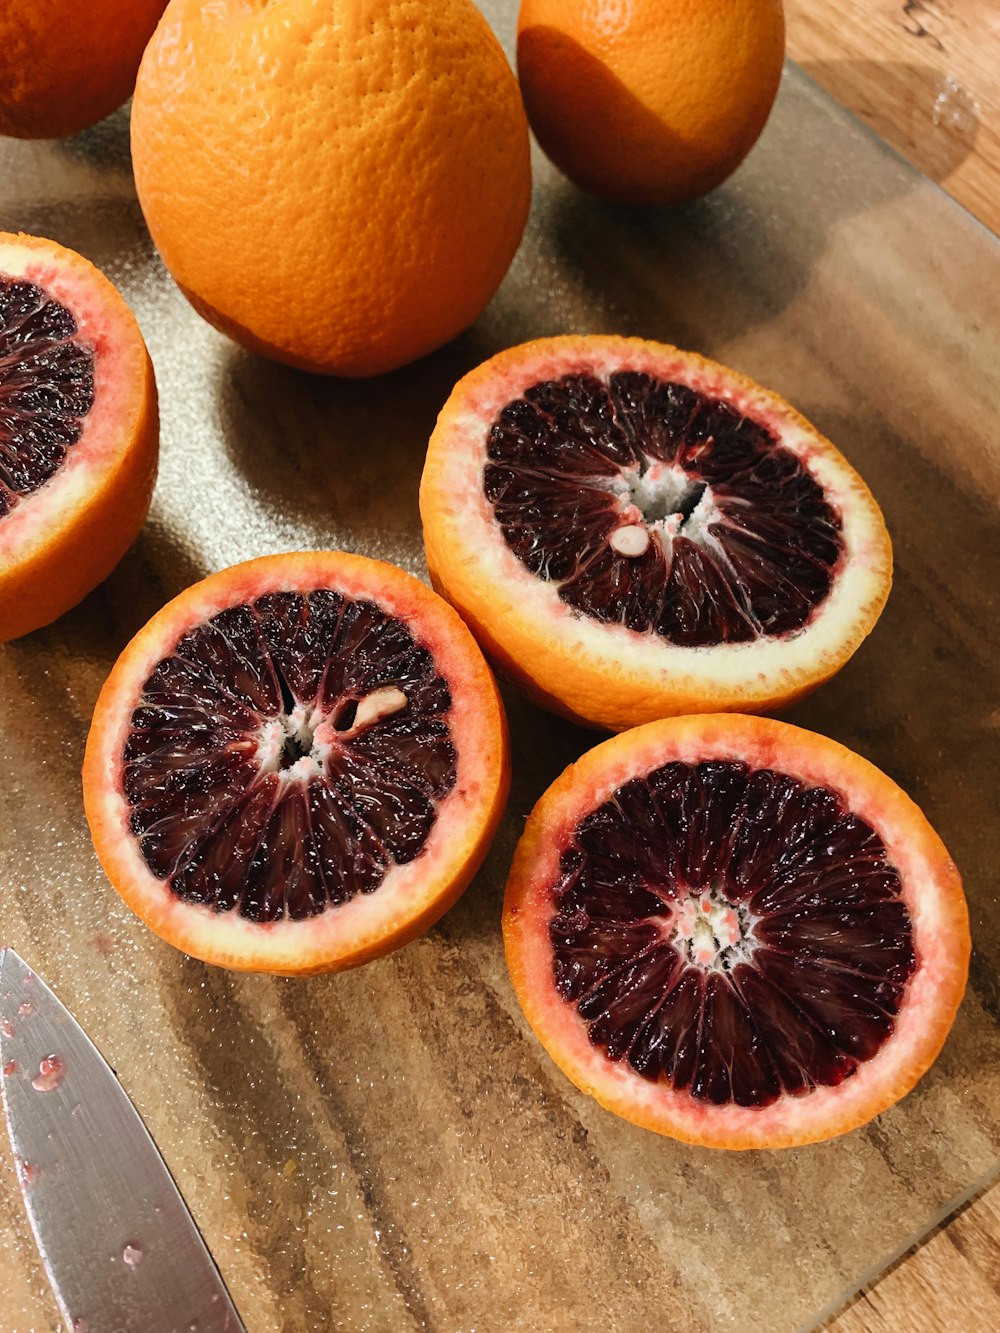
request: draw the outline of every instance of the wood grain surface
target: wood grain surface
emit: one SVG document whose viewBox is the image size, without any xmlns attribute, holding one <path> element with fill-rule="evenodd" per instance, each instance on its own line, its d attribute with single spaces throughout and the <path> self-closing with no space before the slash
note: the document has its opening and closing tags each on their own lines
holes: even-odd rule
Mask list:
<svg viewBox="0 0 1000 1333">
<path fill-rule="evenodd" d="M 738 181 L 679 213 L 636 216 L 586 200 L 539 161 L 536 206 L 527 241 L 501 294 L 476 329 L 441 353 L 372 387 L 318 380 L 241 354 L 199 321 L 159 267 L 134 200 L 123 118 L 65 145 L 0 144 L 0 226 L 56 235 L 105 267 L 138 311 L 157 366 L 164 412 L 164 458 L 151 522 L 108 583 L 56 626 L 0 652 L 0 936 L 43 967 L 118 1070 L 165 1154 L 254 1333 L 442 1333 L 475 1328 L 482 1333 L 782 1332 L 807 1323 L 986 1172 L 1000 1152 L 1000 920 L 995 910 L 1000 786 L 990 750 L 997 732 L 996 530 L 1000 456 L 983 437 L 1000 399 L 999 258 L 988 235 L 849 125 L 792 73 L 767 136 Z M 918 1089 L 874 1125 L 826 1146 L 773 1156 L 703 1154 L 639 1133 L 573 1091 L 529 1035 L 509 991 L 497 934 L 498 899 L 520 821 L 544 784 L 591 739 L 509 697 L 517 760 L 511 813 L 483 875 L 442 924 L 408 949 L 352 975 L 302 982 L 232 976 L 182 958 L 135 922 L 100 877 L 81 821 L 78 769 L 92 703 L 118 649 L 164 599 L 209 570 L 266 550 L 341 544 L 421 569 L 415 498 L 423 447 L 439 406 L 456 377 L 494 351 L 530 336 L 583 328 L 642 334 L 695 347 L 763 380 L 795 402 L 859 464 L 883 502 L 896 545 L 898 577 L 885 617 L 853 663 L 789 719 L 840 738 L 884 767 L 922 803 L 967 877 L 977 950 L 973 984 L 943 1056 Z M 792 51 L 811 74 L 887 136 L 911 78 L 939 154 L 907 123 L 894 141 L 949 188 L 977 178 L 993 96 L 914 27 L 948 19 L 986 71 L 969 3 L 789 0 Z M 1000 1327 L 1000 1192 L 987 1192 L 826 1326 L 831 1333 L 988 1333 Z M 55 1333 L 58 1323 L 7 1160 L 0 1161 L 0 1333 Z M 483 0 L 499 31 L 512 32 L 515 0 Z M 949 77 L 978 105 L 968 133 Z"/>
<path fill-rule="evenodd" d="M 1000 7 L 995 0 L 785 0 L 789 54 L 818 82 L 876 132 L 995 231 L 1000 232 Z"/>
<path fill-rule="evenodd" d="M 785 0 L 789 52 L 816 81 L 996 232 L 1000 233 L 1000 7 L 992 0 Z M 928 1333 L 1000 1329 L 1000 1183 L 966 1206 L 859 1296 L 846 1310 L 823 1325 L 829 1333 Z"/>
<path fill-rule="evenodd" d="M 950 1333 L 994 1333 L 1000 1326 L 1000 1186 L 994 1186 L 966 1207 L 859 1296 L 845 1311 L 824 1326 L 828 1333 Z"/>
</svg>

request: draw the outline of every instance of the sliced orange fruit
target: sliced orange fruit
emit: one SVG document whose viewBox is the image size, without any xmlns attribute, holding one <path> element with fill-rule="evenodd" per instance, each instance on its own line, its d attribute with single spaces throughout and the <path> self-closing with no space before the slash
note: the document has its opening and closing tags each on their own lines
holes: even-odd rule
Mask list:
<svg viewBox="0 0 1000 1333">
<path fill-rule="evenodd" d="M 507 730 L 495 683 L 473 639 L 452 609 L 423 584 L 391 565 L 341 552 L 308 552 L 265 557 L 224 570 L 189 588 L 158 612 L 125 649 L 100 694 L 89 736 L 83 772 L 85 807 L 98 856 L 110 880 L 132 910 L 168 942 L 203 960 L 241 970 L 294 974 L 344 969 L 387 953 L 428 928 L 458 897 L 484 857 L 505 803 L 509 780 Z"/>
<path fill-rule="evenodd" d="M 158 448 L 157 396 L 151 363 L 136 321 L 115 287 L 86 259 L 54 242 L 33 237 L 0 233 L 0 642 L 12 639 L 51 622 L 79 601 L 110 573 L 136 536 L 146 516 L 156 472 Z"/>
<path fill-rule="evenodd" d="M 505 896 L 503 927 L 511 978 L 528 1022 L 565 1075 L 602 1105 L 639 1125 L 694 1144 L 724 1148 L 777 1148 L 823 1140 L 861 1125 L 906 1094 L 934 1060 L 947 1036 L 966 984 L 970 946 L 967 910 L 957 869 L 918 807 L 880 770 L 834 741 L 774 720 L 719 713 L 669 719 L 626 732 L 599 745 L 561 775 L 536 804 L 517 849 Z"/>
<path fill-rule="evenodd" d="M 434 584 L 458 609 L 496 665 L 540 704 L 577 720 L 616 730 L 668 715 L 717 710 L 758 711 L 788 703 L 834 674 L 860 645 L 881 612 L 891 583 L 891 547 L 880 511 L 868 489 L 840 453 L 783 400 L 726 367 L 669 346 L 631 338 L 567 336 L 527 343 L 496 355 L 459 382 L 442 411 L 429 445 L 420 496 L 427 561 Z"/>
</svg>

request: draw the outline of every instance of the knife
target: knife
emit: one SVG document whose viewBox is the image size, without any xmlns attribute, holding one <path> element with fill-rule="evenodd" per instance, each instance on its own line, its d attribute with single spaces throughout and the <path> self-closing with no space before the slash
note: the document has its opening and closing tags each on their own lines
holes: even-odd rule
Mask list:
<svg viewBox="0 0 1000 1333">
<path fill-rule="evenodd" d="M 66 1327 L 74 1333 L 245 1333 L 245 1329 L 208 1250 L 151 1136 L 108 1064 L 66 1008 L 10 947 L 0 953 L 0 1087 L 18 1178 L 32 1230 Z"/>
</svg>

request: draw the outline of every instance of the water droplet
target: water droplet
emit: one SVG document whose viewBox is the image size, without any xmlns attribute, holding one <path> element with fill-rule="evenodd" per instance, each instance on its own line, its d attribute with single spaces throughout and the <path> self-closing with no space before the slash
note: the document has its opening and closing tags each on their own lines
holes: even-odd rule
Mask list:
<svg viewBox="0 0 1000 1333">
<path fill-rule="evenodd" d="M 0 1032 L 9 1039 L 15 1035 L 15 1030 L 12 1024 L 6 1019 L 0 1020 Z"/>
<path fill-rule="evenodd" d="M 957 80 L 949 76 L 945 80 L 935 100 L 932 115 L 934 125 L 967 137 L 974 135 L 978 125 L 980 114 L 979 103 Z"/>
<path fill-rule="evenodd" d="M 72 1327 L 74 1333 L 88 1333 L 89 1325 L 87 1320 L 78 1318 L 74 1320 Z"/>
<path fill-rule="evenodd" d="M 135 1242 L 130 1242 L 125 1244 L 122 1251 L 122 1258 L 124 1263 L 130 1267 L 135 1268 L 143 1261 L 144 1255 L 143 1250 L 141 1245 Z"/>
<path fill-rule="evenodd" d="M 24 1016 L 29 1016 L 35 1012 L 35 1005 L 29 1001 L 25 1001 L 20 1004 L 18 1008 L 19 1015 Z"/>
<path fill-rule="evenodd" d="M 56 1089 L 62 1082 L 65 1075 L 65 1067 L 59 1056 L 51 1055 L 40 1060 L 38 1075 L 32 1081 L 32 1088 L 38 1092 L 50 1092 Z"/>
<path fill-rule="evenodd" d="M 11 1077 L 15 1075 L 19 1072 L 19 1067 L 16 1061 L 12 1059 L 4 1064 L 2 1073 L 6 1076 Z"/>
</svg>

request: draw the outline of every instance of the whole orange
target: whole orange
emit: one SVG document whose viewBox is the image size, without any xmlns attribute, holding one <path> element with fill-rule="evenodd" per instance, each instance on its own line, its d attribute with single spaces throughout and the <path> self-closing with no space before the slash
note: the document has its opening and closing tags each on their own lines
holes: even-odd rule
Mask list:
<svg viewBox="0 0 1000 1333">
<path fill-rule="evenodd" d="M 781 0 L 521 0 L 518 37 L 518 73 L 530 124 L 547 156 L 577 184 L 599 196 L 628 203 L 674 203 L 698 197 L 722 182 L 743 159 L 760 135 L 776 95 L 784 54 L 784 21 Z"/>
<path fill-rule="evenodd" d="M 527 124 L 515 77 L 491 29 L 469 0 L 171 0 L 139 71 L 132 115 L 132 146 L 137 189 L 149 228 L 167 267 L 196 308 L 213 324 L 252 349 L 302 368 L 350 376 L 377 375 L 430 352 L 473 322 L 503 279 L 526 222 L 531 188 Z"/>
<path fill-rule="evenodd" d="M 4 0 L 0 7 L 0 134 L 26 138 L 57 137 L 75 133 L 97 123 L 123 103 L 132 92 L 142 53 L 166 4 L 164 0 L 26 0 Z"/>
</svg>

